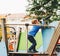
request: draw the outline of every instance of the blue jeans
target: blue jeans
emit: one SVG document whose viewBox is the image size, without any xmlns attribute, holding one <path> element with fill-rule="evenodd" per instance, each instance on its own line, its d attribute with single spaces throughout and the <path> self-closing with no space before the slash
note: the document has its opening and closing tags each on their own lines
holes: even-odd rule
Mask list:
<svg viewBox="0 0 60 56">
<path fill-rule="evenodd" d="M 29 35 L 28 34 L 28 39 L 32 44 L 29 49 L 30 50 L 31 50 L 35 51 L 36 49 L 36 44 L 37 46 L 36 41 L 33 36 Z"/>
</svg>

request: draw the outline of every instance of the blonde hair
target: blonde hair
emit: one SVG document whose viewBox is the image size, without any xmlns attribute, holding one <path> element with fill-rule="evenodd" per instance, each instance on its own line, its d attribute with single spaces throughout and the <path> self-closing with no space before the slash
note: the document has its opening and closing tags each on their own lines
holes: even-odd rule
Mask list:
<svg viewBox="0 0 60 56">
<path fill-rule="evenodd" d="M 38 19 L 33 19 L 32 22 L 32 24 L 36 24 L 37 20 Z"/>
</svg>

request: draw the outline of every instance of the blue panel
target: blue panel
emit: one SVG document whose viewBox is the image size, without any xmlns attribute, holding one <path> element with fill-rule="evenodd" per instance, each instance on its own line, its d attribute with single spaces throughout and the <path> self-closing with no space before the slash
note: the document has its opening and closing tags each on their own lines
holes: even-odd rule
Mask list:
<svg viewBox="0 0 60 56">
<path fill-rule="evenodd" d="M 7 53 L 6 49 L 5 42 L 0 42 L 0 56 L 7 56 Z"/>
<path fill-rule="evenodd" d="M 43 51 L 45 52 L 46 51 L 48 47 L 52 37 L 55 30 L 55 28 L 44 28 L 43 30 L 42 28 L 42 32 L 43 44 Z M 57 27 L 59 22 L 53 21 L 55 22 L 53 22 L 50 24 L 48 25 L 53 26 Z"/>
</svg>

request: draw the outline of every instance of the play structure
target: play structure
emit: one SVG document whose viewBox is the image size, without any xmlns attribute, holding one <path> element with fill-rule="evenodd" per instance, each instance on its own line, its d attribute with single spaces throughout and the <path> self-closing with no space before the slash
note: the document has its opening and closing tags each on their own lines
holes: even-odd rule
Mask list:
<svg viewBox="0 0 60 56">
<path fill-rule="evenodd" d="M 28 50 L 28 45 L 29 44 L 27 39 L 28 28 L 29 26 L 32 26 L 36 24 L 27 24 L 27 23 L 26 24 L 7 24 L 5 21 L 6 19 L 3 18 L 3 19 L 1 19 L 2 22 L 1 23 L 0 25 L 1 25 L 1 28 L 2 28 L 2 39 L 0 43 L 0 54 L 1 56 L 8 56 L 9 53 L 9 56 L 14 56 L 14 55 L 18 55 L 19 54 L 19 55 L 22 55 L 22 56 L 27 55 L 29 56 L 29 55 L 33 55 L 33 56 L 40 56 L 41 55 L 41 56 L 56 56 L 56 54 L 54 52 L 55 51 L 55 48 L 58 41 L 60 37 L 60 22 L 59 21 L 55 21 L 51 23 L 49 25 L 38 25 L 44 28 L 41 31 L 42 32 L 42 44 L 37 49 L 39 52 L 38 53 L 29 53 L 27 51 Z M 8 41 L 6 37 L 7 37 L 7 30 L 6 30 L 6 27 L 11 27 L 11 25 L 19 25 L 19 26 L 21 25 L 26 27 L 26 35 L 25 35 L 25 49 L 24 50 L 19 50 L 19 46 L 20 46 L 20 44 L 22 44 L 22 46 L 23 46 L 24 43 L 20 43 L 22 41 L 20 40 L 21 38 L 20 36 L 21 36 L 22 33 L 21 32 L 22 29 L 20 27 L 18 28 L 19 31 L 15 33 L 14 33 L 15 34 L 14 37 L 16 37 L 16 40 L 14 38 L 15 42 L 13 41 L 12 42 L 14 42 L 13 44 L 16 44 L 14 45 L 14 49 L 12 48 L 13 49 L 12 51 L 14 52 L 8 51 L 8 47 L 9 45 L 8 45 Z M 10 46 L 10 47 L 12 47 Z M 24 48 L 22 47 L 22 48 Z M 13 27 L 14 28 L 14 27 Z M 39 43 L 40 43 L 40 42 Z M 2 51 L 1 51 L 2 50 Z"/>
</svg>

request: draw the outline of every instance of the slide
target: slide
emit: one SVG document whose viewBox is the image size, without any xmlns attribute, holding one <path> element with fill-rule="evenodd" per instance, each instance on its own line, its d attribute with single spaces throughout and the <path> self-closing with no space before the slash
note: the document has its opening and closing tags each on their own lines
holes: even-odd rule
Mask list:
<svg viewBox="0 0 60 56">
<path fill-rule="evenodd" d="M 46 51 L 51 55 L 53 51 L 55 46 L 60 34 L 59 35 L 60 31 L 60 26 L 59 28 L 60 23 L 57 21 L 55 21 L 50 24 L 48 25 L 53 26 L 55 26 L 55 28 L 50 28 L 42 29 L 42 33 L 43 43 L 43 51 L 46 52 Z"/>
</svg>

